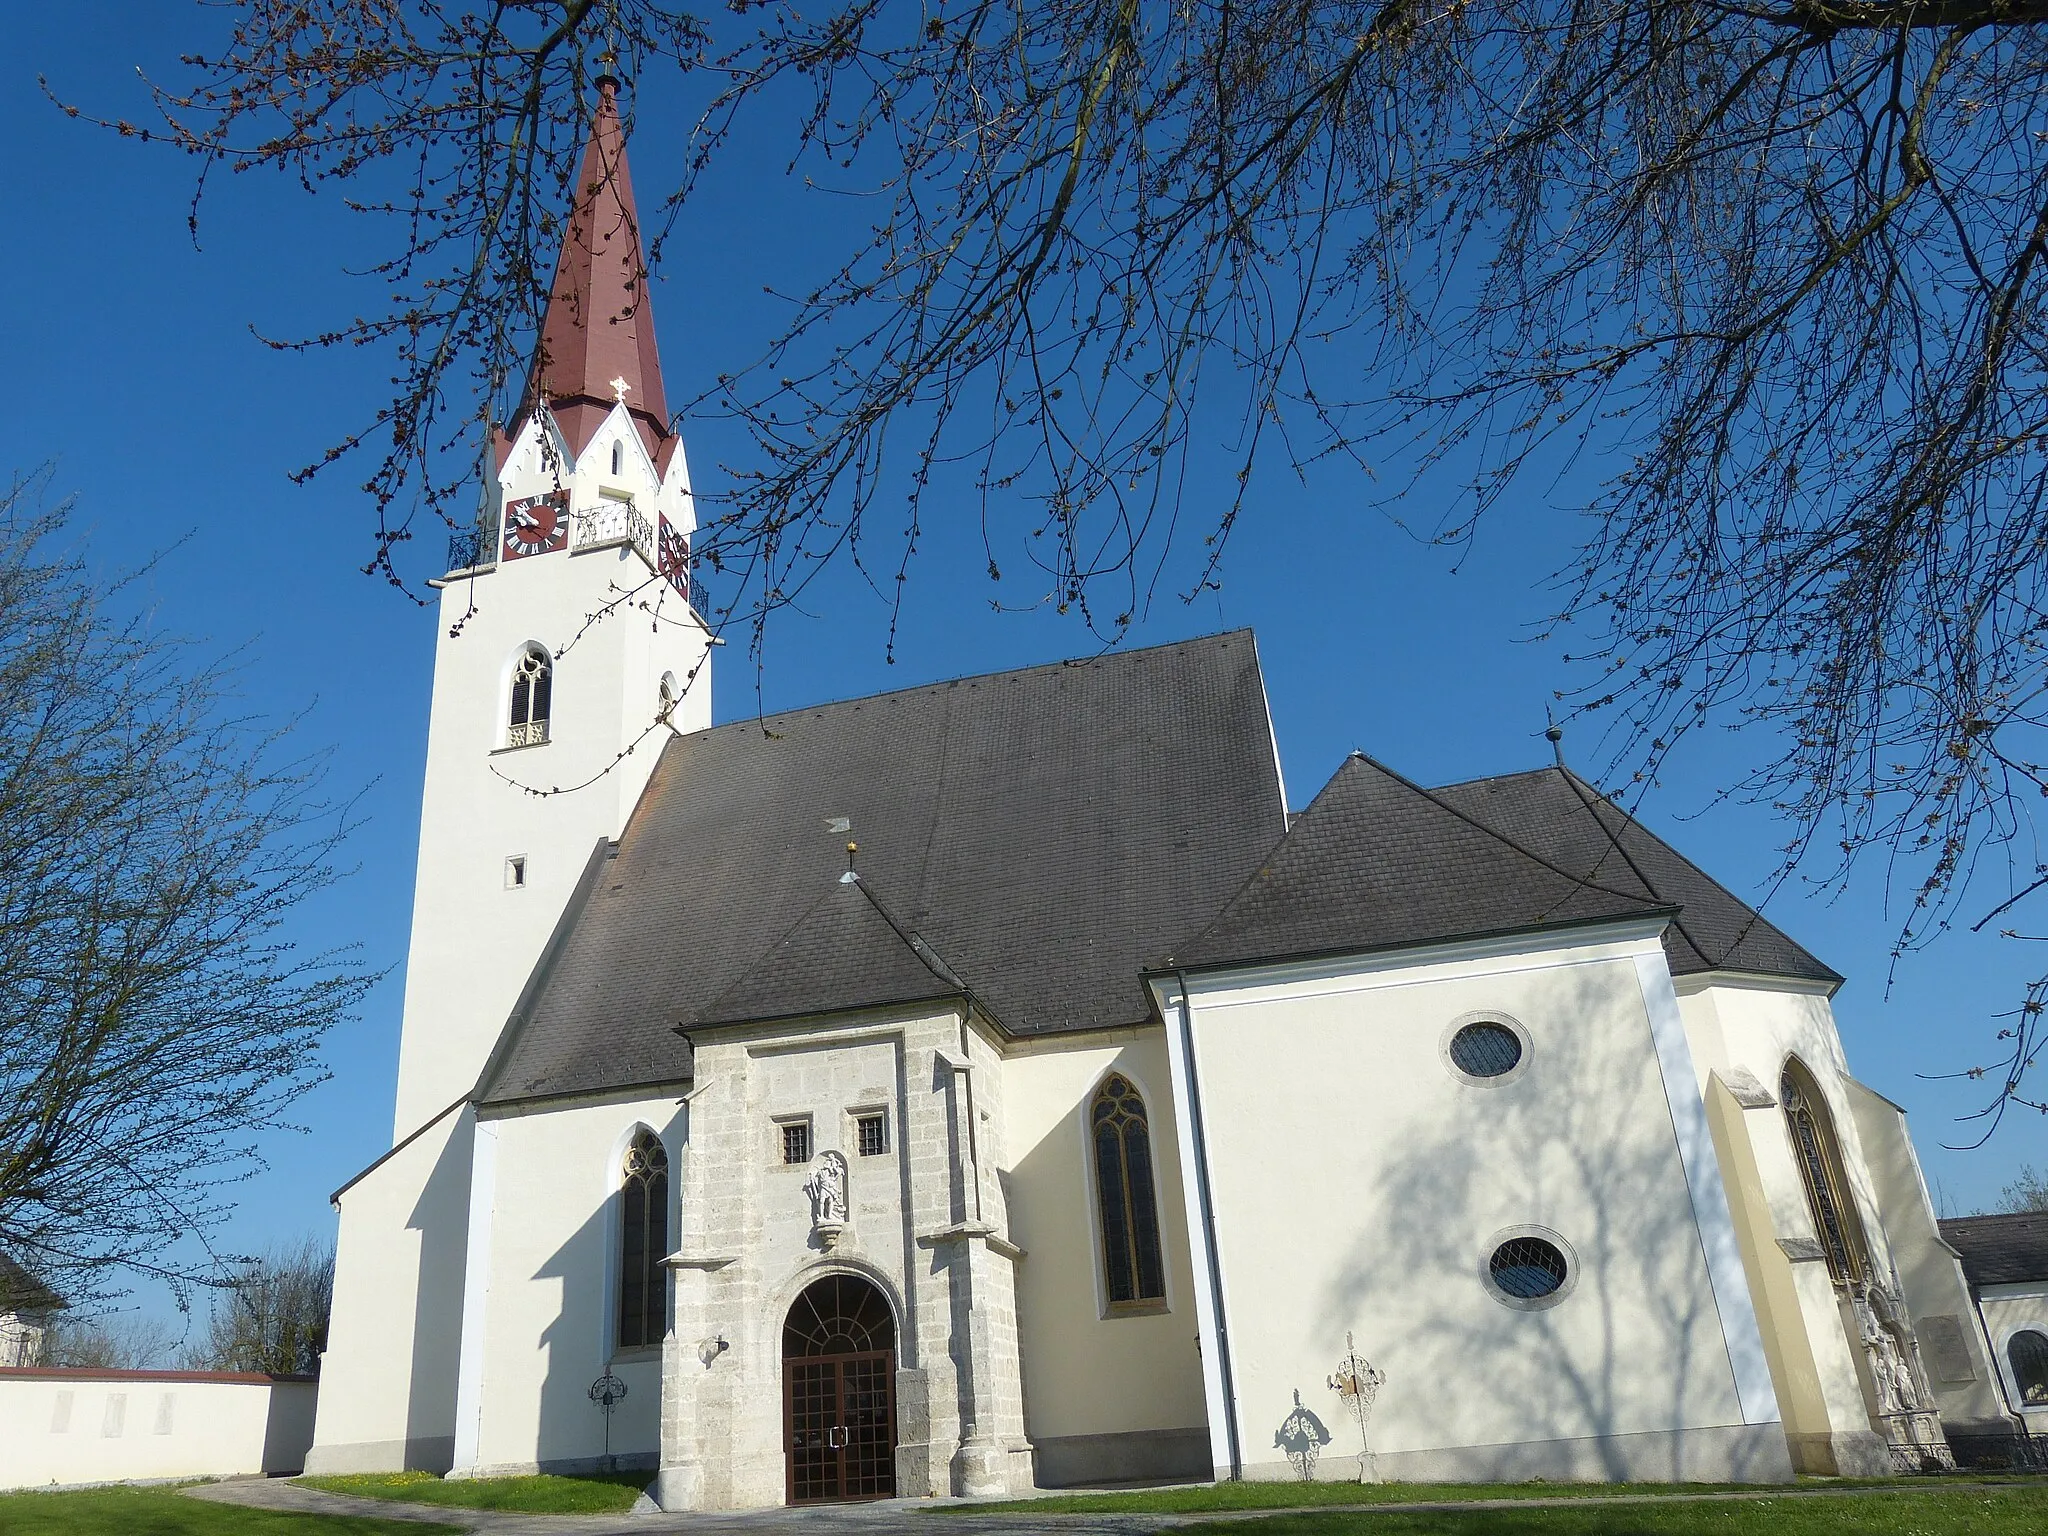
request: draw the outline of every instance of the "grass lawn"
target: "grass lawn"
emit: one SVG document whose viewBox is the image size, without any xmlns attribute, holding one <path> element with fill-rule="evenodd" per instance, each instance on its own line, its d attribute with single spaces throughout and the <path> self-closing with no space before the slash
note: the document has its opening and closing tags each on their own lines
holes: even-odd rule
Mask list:
<svg viewBox="0 0 2048 1536">
<path fill-rule="evenodd" d="M 1556 1507 L 1533 1501 L 1519 1508 L 1464 1512 L 1304 1512 L 1233 1524 L 1245 1536 L 2036 1536 L 2048 1528 L 2048 1489 L 2038 1486 L 1990 1491 L 1959 1489 L 1799 1498 L 1762 1498 L 1744 1501 Z"/>
<path fill-rule="evenodd" d="M 645 1471 L 569 1477 L 548 1475 L 448 1480 L 427 1472 L 311 1477 L 296 1479 L 301 1485 L 341 1494 L 429 1505 L 515 1512 L 573 1514 L 627 1512 L 653 1476 Z"/>
<path fill-rule="evenodd" d="M 8 1536 L 437 1536 L 456 1536 L 455 1527 L 347 1516 L 333 1517 L 279 1513 L 197 1500 L 167 1488 L 116 1487 L 59 1493 L 0 1493 L 0 1532 Z"/>
</svg>

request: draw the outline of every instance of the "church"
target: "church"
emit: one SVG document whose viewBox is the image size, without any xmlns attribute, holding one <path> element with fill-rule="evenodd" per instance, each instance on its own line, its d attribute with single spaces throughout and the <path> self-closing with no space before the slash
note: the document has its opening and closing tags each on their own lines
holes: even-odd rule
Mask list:
<svg viewBox="0 0 2048 1536">
<path fill-rule="evenodd" d="M 1854 1077 L 1830 1009 L 1839 975 L 1564 765 L 1432 787 L 1358 754 L 1303 801 L 1284 782 L 1254 635 L 1240 631 L 712 725 L 713 636 L 692 601 L 690 471 L 666 402 L 616 93 L 603 79 L 522 417 L 497 438 L 489 524 L 451 549 L 436 656 L 391 1147 L 340 1190 L 335 1296 L 309 1472 L 426 1468 L 452 1476 L 643 1467 L 664 1509 L 712 1509 L 1206 1478 L 1787 1480 L 1799 1471 L 1865 1475 L 1949 1465 L 1951 1437 L 2011 1428 L 1967 1281 L 1937 1227 L 1901 1109 Z"/>
</svg>

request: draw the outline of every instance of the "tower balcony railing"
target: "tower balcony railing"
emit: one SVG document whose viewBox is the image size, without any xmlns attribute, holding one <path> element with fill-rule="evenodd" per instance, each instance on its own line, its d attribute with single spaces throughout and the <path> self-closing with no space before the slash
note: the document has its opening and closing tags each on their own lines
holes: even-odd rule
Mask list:
<svg viewBox="0 0 2048 1536">
<path fill-rule="evenodd" d="M 496 528 L 480 525 L 470 529 L 456 531 L 449 536 L 446 567 L 450 573 L 474 569 L 493 567 L 497 562 Z"/>
<path fill-rule="evenodd" d="M 578 515 L 572 546 L 573 550 L 579 552 L 619 545 L 630 545 L 652 570 L 656 563 L 653 528 L 650 522 L 627 501 L 607 499 Z"/>
</svg>

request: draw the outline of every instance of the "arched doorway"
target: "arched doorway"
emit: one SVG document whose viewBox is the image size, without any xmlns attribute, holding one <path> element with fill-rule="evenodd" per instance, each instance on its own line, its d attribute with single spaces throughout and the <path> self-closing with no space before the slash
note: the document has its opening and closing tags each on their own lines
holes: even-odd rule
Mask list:
<svg viewBox="0 0 2048 1536">
<path fill-rule="evenodd" d="M 895 1494 L 894 1320 L 887 1300 L 873 1283 L 852 1274 L 833 1274 L 816 1281 L 799 1295 L 786 1318 L 783 1337 L 787 1495 L 789 1504 L 888 1498 Z"/>
</svg>

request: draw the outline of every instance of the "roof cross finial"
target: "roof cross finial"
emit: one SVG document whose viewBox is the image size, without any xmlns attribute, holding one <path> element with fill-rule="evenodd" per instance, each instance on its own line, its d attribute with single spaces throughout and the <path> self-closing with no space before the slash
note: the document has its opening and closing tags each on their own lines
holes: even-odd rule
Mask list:
<svg viewBox="0 0 2048 1536">
<path fill-rule="evenodd" d="M 609 381 L 616 402 L 623 403 L 626 394 L 632 387 L 623 376 L 617 376 Z"/>
</svg>

